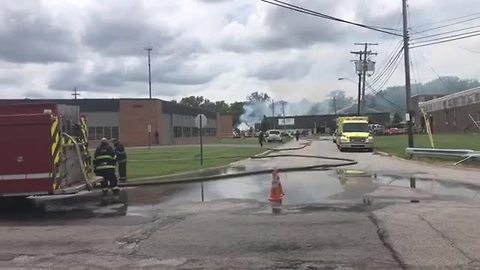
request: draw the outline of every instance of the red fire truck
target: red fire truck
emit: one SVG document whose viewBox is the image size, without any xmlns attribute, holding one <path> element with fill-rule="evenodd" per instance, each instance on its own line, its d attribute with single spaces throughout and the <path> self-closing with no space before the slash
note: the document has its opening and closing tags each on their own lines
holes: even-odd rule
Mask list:
<svg viewBox="0 0 480 270">
<path fill-rule="evenodd" d="M 74 193 L 84 189 L 88 189 L 99 180 L 92 174 L 91 159 L 88 149 L 88 130 L 85 117 L 80 116 L 79 107 L 59 104 L 16 104 L 12 105 L 0 106 L 0 197 L 7 196 L 23 196 Z"/>
</svg>

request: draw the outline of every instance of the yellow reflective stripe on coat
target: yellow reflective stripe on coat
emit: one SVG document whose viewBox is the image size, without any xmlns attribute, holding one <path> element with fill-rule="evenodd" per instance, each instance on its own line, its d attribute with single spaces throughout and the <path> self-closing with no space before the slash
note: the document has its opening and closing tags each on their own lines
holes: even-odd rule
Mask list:
<svg viewBox="0 0 480 270">
<path fill-rule="evenodd" d="M 101 155 L 96 157 L 95 156 L 95 160 L 102 159 L 112 159 L 112 160 L 115 158 L 109 155 Z"/>
<path fill-rule="evenodd" d="M 98 166 L 94 169 L 98 170 L 107 169 L 115 169 L 115 166 L 113 165 L 100 165 L 102 166 Z"/>
</svg>

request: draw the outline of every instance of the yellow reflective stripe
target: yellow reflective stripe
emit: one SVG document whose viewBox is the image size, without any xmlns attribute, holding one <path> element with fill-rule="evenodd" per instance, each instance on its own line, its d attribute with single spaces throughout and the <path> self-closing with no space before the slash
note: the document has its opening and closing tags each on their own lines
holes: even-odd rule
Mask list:
<svg viewBox="0 0 480 270">
<path fill-rule="evenodd" d="M 100 166 L 97 166 L 96 168 L 97 170 L 102 169 L 115 169 L 115 166 L 113 165 L 104 165 Z"/>
<path fill-rule="evenodd" d="M 111 156 L 109 155 L 102 155 L 98 156 L 95 158 L 96 160 L 101 159 L 113 159 L 111 160 L 115 159 Z"/>
<path fill-rule="evenodd" d="M 52 124 L 51 129 L 51 136 L 52 138 L 57 130 L 58 125 L 59 123 L 58 118 L 55 118 L 55 119 Z"/>
<path fill-rule="evenodd" d="M 59 150 L 61 141 L 60 137 L 59 124 L 59 119 L 57 116 L 53 122 L 52 121 L 51 132 L 52 143 L 51 148 L 51 154 L 53 158 L 53 161 L 54 165 L 57 165 L 60 159 L 60 152 Z"/>
</svg>

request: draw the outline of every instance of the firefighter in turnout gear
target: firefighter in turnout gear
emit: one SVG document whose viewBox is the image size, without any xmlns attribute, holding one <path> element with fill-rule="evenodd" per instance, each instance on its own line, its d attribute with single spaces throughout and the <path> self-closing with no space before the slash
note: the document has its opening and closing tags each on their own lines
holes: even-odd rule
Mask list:
<svg viewBox="0 0 480 270">
<path fill-rule="evenodd" d="M 119 194 L 119 189 L 117 183 L 117 178 L 115 172 L 115 153 L 113 148 L 108 144 L 108 140 L 106 138 L 102 138 L 100 144 L 97 148 L 94 155 L 94 167 L 96 175 L 104 178 L 101 184 L 102 188 L 102 191 L 105 195 L 108 191 L 107 187 L 111 188 L 114 194 Z"/>
<path fill-rule="evenodd" d="M 113 139 L 114 149 L 114 150 L 116 157 L 116 161 L 118 164 L 119 181 L 124 182 L 127 180 L 127 154 L 126 154 L 124 146 L 122 145 L 118 139 Z"/>
</svg>

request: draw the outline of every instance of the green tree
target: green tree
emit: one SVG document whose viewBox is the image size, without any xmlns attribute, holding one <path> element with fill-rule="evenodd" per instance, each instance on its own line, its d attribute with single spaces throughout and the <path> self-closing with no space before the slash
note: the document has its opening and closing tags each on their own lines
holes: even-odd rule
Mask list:
<svg viewBox="0 0 480 270">
<path fill-rule="evenodd" d="M 204 99 L 203 103 L 200 104 L 200 108 L 205 109 L 211 111 L 216 111 L 216 104 L 207 99 Z"/>
<path fill-rule="evenodd" d="M 239 119 L 241 115 L 245 112 L 244 109 L 245 102 L 237 102 L 239 101 L 231 103 L 229 108 L 228 113 L 232 115 L 233 117 L 233 125 L 236 126 L 239 124 Z"/>
<path fill-rule="evenodd" d="M 395 111 L 392 122 L 394 124 L 398 124 L 403 120 L 397 111 L 396 113 Z"/>
<path fill-rule="evenodd" d="M 247 96 L 246 99 L 248 103 L 256 103 L 254 102 L 262 103 L 270 101 L 270 96 L 266 93 L 255 91 Z"/>
<path fill-rule="evenodd" d="M 203 96 L 188 96 L 190 97 L 185 97 L 181 99 L 179 103 L 186 106 L 193 107 L 200 107 L 204 102 L 205 101 Z"/>
<path fill-rule="evenodd" d="M 215 102 L 215 111 L 221 114 L 226 114 L 228 113 L 230 108 L 229 104 L 228 104 L 223 100 L 221 101 L 219 101 Z"/>
<path fill-rule="evenodd" d="M 271 128 L 271 124 L 267 117 L 264 115 L 262 120 L 261 123 L 261 129 L 262 131 L 266 131 L 270 129 Z"/>
<path fill-rule="evenodd" d="M 335 110 L 335 106 L 336 106 L 336 110 L 339 111 L 353 104 L 353 97 L 351 97 L 347 96 L 345 91 L 343 90 L 335 90 L 331 92 L 330 92 L 328 96 L 331 100 L 331 101 L 329 105 L 329 109 L 332 114 Z M 333 99 L 335 99 L 335 102 L 333 102 Z"/>
</svg>

